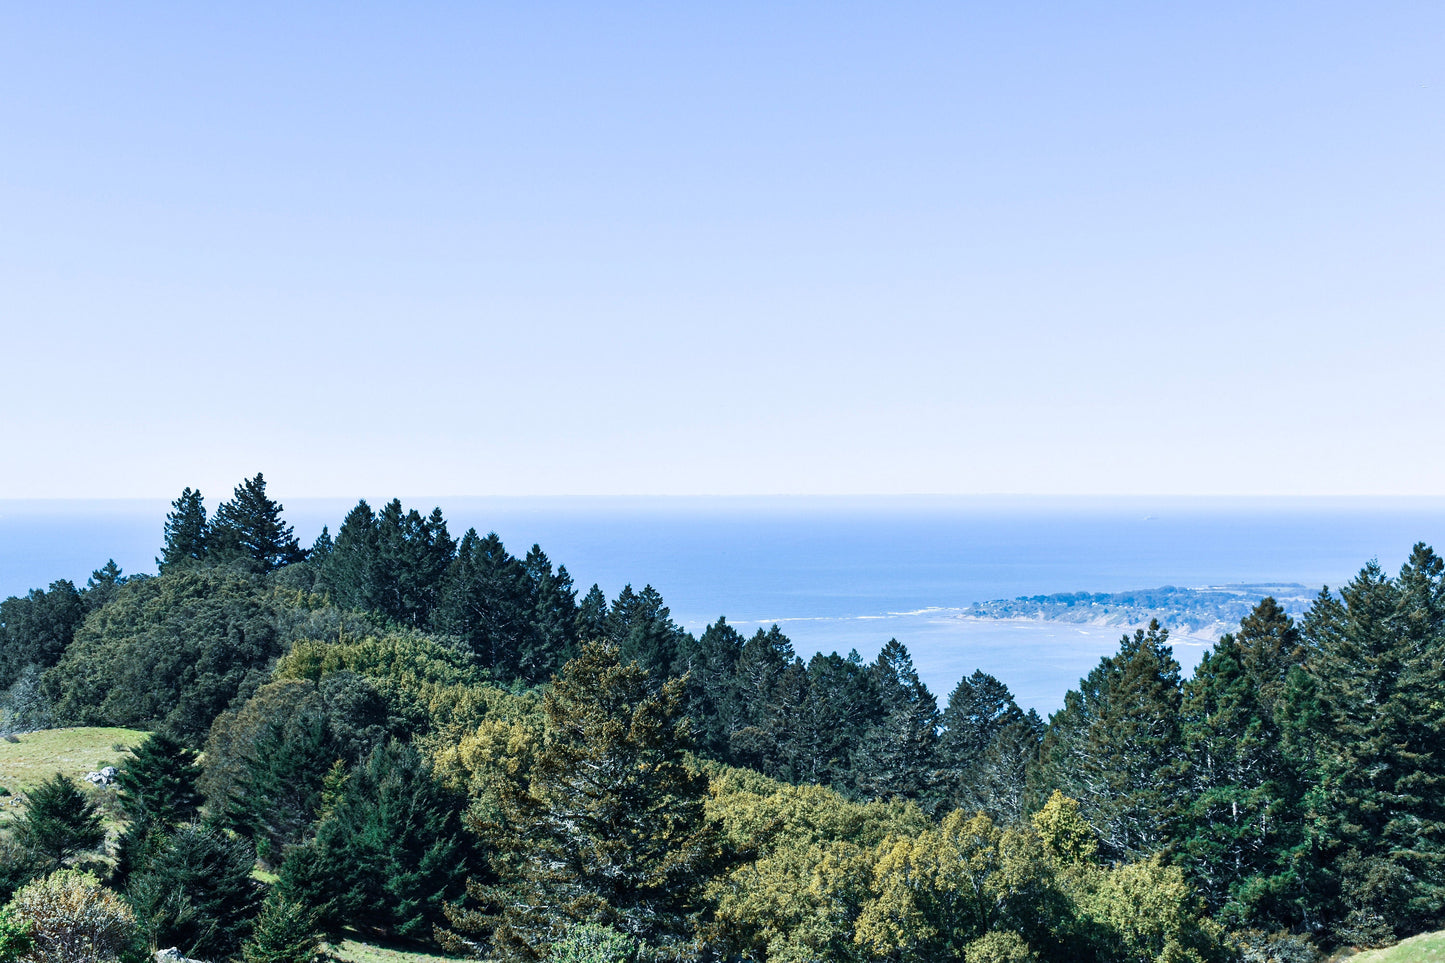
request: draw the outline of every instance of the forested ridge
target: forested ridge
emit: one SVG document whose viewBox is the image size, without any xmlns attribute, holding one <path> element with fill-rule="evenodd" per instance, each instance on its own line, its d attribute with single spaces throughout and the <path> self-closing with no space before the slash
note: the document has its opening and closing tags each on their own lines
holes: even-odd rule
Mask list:
<svg viewBox="0 0 1445 963">
<path fill-rule="evenodd" d="M 309 960 L 321 935 L 352 932 L 498 960 L 1307 961 L 1339 945 L 1379 945 L 1445 922 L 1445 563 L 1422 543 L 1395 576 L 1370 562 L 1350 584 L 1321 593 L 1298 621 L 1266 596 L 1185 680 L 1159 625 L 1126 635 L 1046 721 L 1016 705 L 1005 683 L 979 671 L 960 681 L 941 708 L 896 639 L 867 663 L 855 652 L 800 658 L 777 626 L 745 637 L 721 617 L 697 637 L 677 627 L 655 589 L 583 590 L 537 546 L 514 556 L 494 533 L 452 535 L 441 512 L 362 502 L 305 549 L 257 474 L 209 514 L 200 492 L 184 490 L 165 519 L 157 575 L 126 576 L 110 562 L 80 587 L 63 580 L 0 604 L 0 728 L 116 725 L 154 732 L 121 770 L 109 841 L 91 798 L 60 777 L 30 791 L 26 811 L 0 834 L 0 956 L 40 952 L 45 902 L 87 902 L 119 920 L 111 956 L 129 958 L 164 945 L 199 959 Z"/>
</svg>

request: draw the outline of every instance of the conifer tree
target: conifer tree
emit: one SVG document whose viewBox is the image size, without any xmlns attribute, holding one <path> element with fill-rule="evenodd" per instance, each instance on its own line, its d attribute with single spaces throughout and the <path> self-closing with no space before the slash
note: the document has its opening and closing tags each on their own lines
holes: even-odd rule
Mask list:
<svg viewBox="0 0 1445 963">
<path fill-rule="evenodd" d="M 576 923 L 604 924 L 654 947 L 660 959 L 682 959 L 697 951 L 695 929 L 705 909 L 703 893 L 716 852 L 716 831 L 703 814 L 708 778 L 685 765 L 684 751 L 690 744 L 681 680 L 673 679 L 655 688 L 637 663 L 622 664 L 615 645 L 586 642 L 577 658 L 567 664 L 545 699 L 545 738 L 528 786 L 510 786 L 504 794 L 503 821 L 489 830 L 494 844 L 506 847 L 506 875 L 498 885 L 471 888 L 485 902 L 481 911 L 448 913 L 457 930 L 489 933 L 491 952 L 503 960 L 539 960 Z"/>
<path fill-rule="evenodd" d="M 608 614 L 609 608 L 606 596 L 598 584 L 594 584 L 579 603 L 575 619 L 575 636 L 580 642 L 595 641 L 604 641 L 608 639 Z"/>
<path fill-rule="evenodd" d="M 187 959 L 217 959 L 235 953 L 250 932 L 250 924 L 260 901 L 260 886 L 252 877 L 256 851 L 249 840 L 194 823 L 180 826 L 166 836 L 148 865 L 129 880 L 127 896 L 158 945 L 178 947 Z"/>
<path fill-rule="evenodd" d="M 941 789 L 945 805 L 970 812 L 983 811 L 1006 825 L 1018 822 L 1025 812 L 1025 776 L 1037 753 L 1042 727 L 1036 715 L 1024 713 L 1015 702 L 1006 685 L 987 673 L 976 671 L 971 677 L 959 681 L 941 717 L 942 728 L 938 749 Z"/>
<path fill-rule="evenodd" d="M 321 566 L 321 580 L 338 606 L 359 611 L 371 611 L 377 609 L 378 592 L 375 585 L 375 571 L 377 564 L 378 541 L 376 516 L 365 500 L 361 500 L 345 517 L 339 529 L 331 552 Z"/>
<path fill-rule="evenodd" d="M 897 797 L 918 800 L 929 806 L 936 804 L 936 750 L 939 715 L 936 700 L 919 678 L 906 646 L 891 638 L 869 670 L 879 702 L 878 720 L 864 735 L 854 761 L 854 783 L 863 796 L 878 799 Z"/>
<path fill-rule="evenodd" d="M 105 834 L 101 816 L 72 779 L 59 772 L 29 792 L 25 812 L 15 823 L 16 837 L 26 849 L 43 859 L 50 870 L 59 869 L 76 856 L 96 849 L 104 842 Z"/>
<path fill-rule="evenodd" d="M 209 529 L 207 555 L 222 563 L 238 561 L 265 572 L 303 560 L 306 554 L 295 538 L 292 527 L 282 520 L 283 506 L 267 497 L 264 475 L 260 473 L 237 486 L 231 499 L 218 508 Z"/>
<path fill-rule="evenodd" d="M 462 638 L 495 679 L 505 683 L 522 677 L 531 682 L 545 681 L 545 677 L 528 678 L 523 670 L 537 672 L 547 661 L 539 655 L 540 643 L 532 617 L 532 603 L 525 573 L 520 562 L 508 552 L 495 531 L 482 538 L 473 528 L 464 535 L 447 575 L 443 595 L 432 620 L 436 630 Z"/>
<path fill-rule="evenodd" d="M 674 624 L 659 592 L 649 584 L 640 592 L 634 592 L 629 584 L 624 587 L 609 614 L 609 636 L 617 644 L 624 659 L 637 661 L 656 684 L 671 676 L 684 645 L 685 633 Z"/>
<path fill-rule="evenodd" d="M 743 727 L 746 708 L 737 684 L 737 667 L 745 639 L 721 617 L 694 640 L 690 640 L 680 658 L 680 666 L 687 678 L 687 712 L 692 724 L 695 740 L 702 751 L 716 758 L 727 759 L 731 735 Z"/>
<path fill-rule="evenodd" d="M 171 512 L 167 515 L 164 531 L 165 542 L 161 556 L 156 560 L 162 575 L 176 567 L 198 563 L 206 559 L 208 552 L 208 533 L 207 516 L 201 492 L 187 487 L 173 503 Z"/>
<path fill-rule="evenodd" d="M 1167 643 L 1168 631 L 1155 622 L 1122 638 L 1119 652 L 1106 658 L 1065 698 L 1065 707 L 1052 717 L 1044 741 L 1034 796 L 1058 789 L 1077 801 L 1099 835 L 1103 855 L 1109 858 L 1137 858 L 1153 853 L 1164 841 L 1170 813 L 1178 800 L 1180 760 L 1179 710 L 1181 701 L 1180 670 Z"/>
<path fill-rule="evenodd" d="M 203 799 L 196 787 L 201 771 L 197 753 L 163 732 L 155 732 L 132 751 L 132 756 L 121 765 L 117 774 L 118 795 L 126 812 L 133 820 L 154 822 L 163 826 L 173 826 L 194 820 L 198 815 Z"/>
</svg>

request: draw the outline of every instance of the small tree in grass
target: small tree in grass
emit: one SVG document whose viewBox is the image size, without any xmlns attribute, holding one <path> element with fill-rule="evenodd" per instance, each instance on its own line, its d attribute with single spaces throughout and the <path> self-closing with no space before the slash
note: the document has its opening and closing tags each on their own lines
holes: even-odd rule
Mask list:
<svg viewBox="0 0 1445 963">
<path fill-rule="evenodd" d="M 265 901 L 254 923 L 252 935 L 242 948 L 242 957 L 245 963 L 310 963 L 318 957 L 321 939 L 316 924 L 315 914 L 300 903 L 289 901 L 272 892 Z"/>
<path fill-rule="evenodd" d="M 38 857 L 51 869 L 59 869 L 75 856 L 96 849 L 104 842 L 105 832 L 100 814 L 70 778 L 58 772 L 29 794 L 26 811 L 16 825 L 16 838 L 25 848 Z"/>
<path fill-rule="evenodd" d="M 197 753 L 166 734 L 157 732 L 134 749 L 132 757 L 124 762 L 117 775 L 118 795 L 127 815 L 136 820 L 145 820 L 173 826 L 195 819 L 203 801 L 195 786 L 201 774 Z"/>
</svg>

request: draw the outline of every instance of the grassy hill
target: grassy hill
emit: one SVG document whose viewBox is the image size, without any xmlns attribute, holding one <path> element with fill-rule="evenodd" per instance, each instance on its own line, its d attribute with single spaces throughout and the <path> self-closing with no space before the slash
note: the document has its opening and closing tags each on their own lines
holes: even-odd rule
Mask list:
<svg viewBox="0 0 1445 963">
<path fill-rule="evenodd" d="M 1445 930 L 1413 937 L 1388 948 L 1367 951 L 1347 957 L 1348 963 L 1445 963 Z"/>
<path fill-rule="evenodd" d="M 19 809 L 19 795 L 59 771 L 78 780 L 86 773 L 110 765 L 117 765 L 128 753 L 125 748 L 135 745 L 146 737 L 146 732 L 121 728 L 93 727 L 46 730 L 12 736 L 0 740 L 0 784 L 12 794 L 0 798 L 0 821 L 7 819 Z"/>
</svg>

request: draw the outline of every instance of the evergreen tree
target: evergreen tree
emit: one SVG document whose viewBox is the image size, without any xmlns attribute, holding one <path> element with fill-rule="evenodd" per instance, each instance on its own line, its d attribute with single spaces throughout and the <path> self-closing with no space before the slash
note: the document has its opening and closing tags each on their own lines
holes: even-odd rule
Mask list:
<svg viewBox="0 0 1445 963">
<path fill-rule="evenodd" d="M 609 614 L 609 637 L 617 644 L 624 659 L 638 662 L 656 684 L 674 674 L 674 668 L 685 645 L 685 633 L 674 624 L 659 592 L 649 584 L 639 593 L 633 591 L 630 585 L 626 585 L 613 605 Z"/>
<path fill-rule="evenodd" d="M 522 677 L 530 682 L 544 682 L 546 677 L 530 677 L 524 673 L 539 673 L 548 661 L 541 653 L 542 644 L 532 618 L 533 601 L 522 564 L 508 552 L 495 532 L 481 538 L 473 528 L 463 536 L 455 559 L 451 564 L 442 598 L 432 621 L 436 630 L 462 638 L 483 666 L 498 680 L 505 683 Z"/>
<path fill-rule="evenodd" d="M 1302 925 L 1305 921 L 1292 905 L 1298 894 L 1297 872 L 1292 868 L 1300 845 L 1302 785 L 1286 753 L 1277 717 L 1290 670 L 1300 664 L 1304 652 L 1296 626 L 1273 598 L 1266 598 L 1242 621 L 1238 634 L 1225 635 L 1201 662 L 1185 687 L 1182 711 L 1188 797 L 1173 835 L 1180 859 L 1213 912 L 1221 913 L 1239 928 L 1260 925 Z"/>
<path fill-rule="evenodd" d="M 322 530 L 307 553 L 307 560 L 319 569 L 323 569 L 327 564 L 334 549 L 334 541 L 330 535 L 328 526 L 323 526 Z"/>
<path fill-rule="evenodd" d="M 745 725 L 746 703 L 737 683 L 737 666 L 745 642 L 740 633 L 721 617 L 694 640 L 689 640 L 681 657 L 679 668 L 683 670 L 687 679 L 687 709 L 696 742 L 702 751 L 718 759 L 728 758 L 731 736 Z"/>
<path fill-rule="evenodd" d="M 992 676 L 977 670 L 955 688 L 942 715 L 938 754 L 943 805 L 971 812 L 983 811 L 1004 824 L 1018 823 L 1023 816 L 1026 802 L 1024 791 L 1026 773 L 1037 754 L 1042 727 L 1035 713 L 1026 714 L 1018 707 L 1006 685 Z"/>
<path fill-rule="evenodd" d="M 130 879 L 126 894 L 156 946 L 177 946 L 185 957 L 193 959 L 216 959 L 234 954 L 250 931 L 250 922 L 260 902 L 260 886 L 252 877 L 256 853 L 249 840 L 196 824 L 183 825 L 167 836 L 148 866 Z"/>
<path fill-rule="evenodd" d="M 309 906 L 323 908 L 324 921 L 333 926 L 363 923 L 402 938 L 428 938 L 442 918 L 442 906 L 462 895 L 467 866 L 468 848 L 459 818 L 467 800 L 437 783 L 420 754 L 409 745 L 393 743 L 375 749 L 367 760 L 344 780 L 333 802 L 322 807 L 325 813 L 308 848 L 293 851 L 282 871 L 282 893 Z"/>
<path fill-rule="evenodd" d="M 846 656 L 816 653 L 809 662 L 807 699 L 798 716 L 795 738 L 801 743 L 798 776 L 805 781 L 845 788 L 850 784 L 853 756 L 866 731 L 879 721 L 881 709 L 872 674 L 855 649 Z"/>
<path fill-rule="evenodd" d="M 854 779 L 856 787 L 865 797 L 879 799 L 897 797 L 922 801 L 928 805 L 936 804 L 936 750 L 939 716 L 936 700 L 919 678 L 906 647 L 891 638 L 869 670 L 879 702 L 878 721 L 865 732 L 854 760 Z"/>
<path fill-rule="evenodd" d="M 16 837 L 26 849 L 43 859 L 49 871 L 59 869 L 76 856 L 95 850 L 104 843 L 105 833 L 101 816 L 72 779 L 58 772 L 29 792 L 25 811 L 15 824 Z"/>
<path fill-rule="evenodd" d="M 313 913 L 301 904 L 284 899 L 273 893 L 266 898 L 254 923 L 251 936 L 242 947 L 241 954 L 244 963 L 313 963 L 320 955 L 322 936 L 317 927 Z"/>
<path fill-rule="evenodd" d="M 99 569 L 93 571 L 88 579 L 83 594 L 86 610 L 92 611 L 100 607 L 113 598 L 117 589 L 129 580 L 123 575 L 122 570 L 113 559 L 108 559 L 107 563 Z"/>
<path fill-rule="evenodd" d="M 337 605 L 343 608 L 361 611 L 377 610 L 378 593 L 375 583 L 375 569 L 377 564 L 378 540 L 376 516 L 365 500 L 361 500 L 345 517 L 338 531 L 332 550 L 321 565 L 321 582 L 327 588 Z"/>
<path fill-rule="evenodd" d="M 416 509 L 406 511 L 399 500 L 394 499 L 383 507 L 375 521 L 376 547 L 371 571 L 374 608 L 399 625 L 420 628 L 426 627 L 442 591 L 444 578 L 452 561 L 456 547 L 439 508 L 424 518 Z"/>
<path fill-rule="evenodd" d="M 16 682 L 25 668 L 32 665 L 42 671 L 57 664 L 86 616 L 86 605 L 83 597 L 69 580 L 58 580 L 50 584 L 48 591 L 32 590 L 25 596 L 8 598 L 0 603 L 0 690 L 8 688 Z"/>
<path fill-rule="evenodd" d="M 1445 620 L 1442 616 L 1442 561 L 1427 546 L 1416 545 L 1398 580 L 1390 580 L 1373 561 L 1334 599 L 1322 594 L 1305 618 L 1302 630 L 1311 650 L 1305 666 L 1312 678 L 1318 724 L 1314 739 L 1316 790 L 1307 798 L 1308 820 L 1317 857 L 1338 888 L 1338 902 L 1321 908 L 1338 938 L 1358 943 L 1388 940 L 1394 931 L 1429 925 L 1445 908 L 1445 841 L 1445 750 L 1445 712 L 1439 694 L 1445 690 Z"/>
<path fill-rule="evenodd" d="M 287 847 L 302 842 L 320 807 L 324 777 L 339 754 L 325 716 L 319 712 L 307 712 L 287 726 L 276 720 L 265 726 L 244 758 L 245 771 L 229 798 L 224 820 L 230 826 L 245 832 L 254 839 L 260 859 L 268 865 L 279 865 Z"/>
<path fill-rule="evenodd" d="M 577 628 L 578 608 L 573 580 L 563 565 L 553 572 L 550 561 L 538 545 L 534 544 L 523 562 L 523 570 L 530 586 L 533 603 L 532 621 L 535 625 L 538 645 L 533 658 L 523 660 L 522 673 L 527 678 L 546 680 L 575 655 L 578 643 Z"/>
<path fill-rule="evenodd" d="M 151 822 L 166 826 L 173 826 L 194 820 L 198 815 L 203 800 L 196 787 L 201 771 L 198 754 L 165 733 L 156 732 L 132 750 L 132 756 L 121 765 L 117 774 L 118 796 L 128 816 L 133 820 Z"/>
<path fill-rule="evenodd" d="M 206 560 L 208 553 L 208 535 L 207 514 L 200 491 L 186 487 L 181 494 L 173 503 L 171 512 L 167 516 L 164 528 L 165 543 L 160 557 L 156 559 L 160 572 L 164 574 L 178 566 L 194 564 Z"/>
<path fill-rule="evenodd" d="M 599 585 L 594 584 L 579 604 L 575 619 L 575 636 L 580 642 L 595 641 L 604 641 L 609 638 L 608 625 L 609 606 L 605 595 Z"/>
<path fill-rule="evenodd" d="M 1169 815 L 1178 801 L 1180 760 L 1179 712 L 1181 703 L 1180 670 L 1167 643 L 1168 631 L 1153 620 L 1148 628 L 1123 637 L 1118 654 L 1105 658 L 1081 683 L 1080 690 L 1067 693 L 1064 708 L 1053 716 L 1044 739 L 1035 796 L 1059 789 L 1080 803 L 1082 811 L 1099 834 L 1103 856 L 1114 859 L 1143 857 L 1157 850 L 1164 843 Z"/>
<path fill-rule="evenodd" d="M 792 778 L 781 752 L 783 740 L 787 737 L 799 694 L 797 678 L 786 678 L 796 659 L 791 642 L 775 624 L 766 632 L 760 629 L 742 647 L 738 657 L 734 686 L 744 708 L 741 721 L 744 726 L 731 732 L 728 754 L 729 761 L 755 769 L 776 778 Z"/>
<path fill-rule="evenodd" d="M 495 843 L 506 847 L 507 874 L 499 885 L 472 887 L 487 902 L 481 912 L 448 913 L 458 930 L 491 932 L 490 951 L 505 960 L 539 960 L 576 923 L 602 924 L 656 947 L 659 958 L 684 958 L 698 950 L 694 934 L 704 907 L 703 892 L 716 851 L 716 832 L 704 815 L 707 777 L 688 768 L 683 754 L 690 742 L 681 680 L 671 680 L 656 688 L 636 663 L 622 664 L 615 646 L 589 642 L 565 668 L 545 698 L 545 743 L 534 765 L 530 785 L 508 787 L 503 800 L 505 831 L 495 834 Z"/>
<path fill-rule="evenodd" d="M 292 527 L 282 520 L 283 507 L 267 497 L 264 476 L 260 472 L 253 478 L 245 480 L 234 490 L 233 497 L 218 508 L 208 533 L 207 555 L 222 563 L 239 561 L 265 573 L 304 559 L 306 554 L 295 538 Z"/>
</svg>

